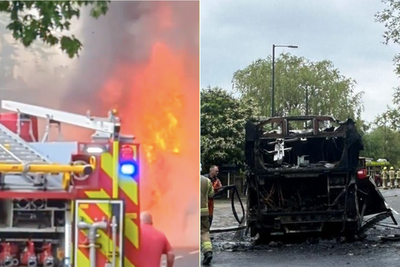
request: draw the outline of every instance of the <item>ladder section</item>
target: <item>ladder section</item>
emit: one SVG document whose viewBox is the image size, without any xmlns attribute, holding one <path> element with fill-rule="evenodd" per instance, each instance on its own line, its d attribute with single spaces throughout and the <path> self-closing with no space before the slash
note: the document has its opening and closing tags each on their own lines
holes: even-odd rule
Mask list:
<svg viewBox="0 0 400 267">
<path fill-rule="evenodd" d="M 116 110 L 110 111 L 108 117 L 106 118 L 91 117 L 89 113 L 85 116 L 57 110 L 53 109 L 45 108 L 38 106 L 3 100 L 1 103 L 1 108 L 22 114 L 33 116 L 40 118 L 47 119 L 48 121 L 60 123 L 65 123 L 76 126 L 94 130 L 97 132 L 104 133 L 108 134 L 110 138 L 111 137 L 118 135 L 121 127 L 120 120 L 116 115 Z"/>
<path fill-rule="evenodd" d="M 43 164 L 50 163 L 48 159 L 46 158 L 29 146 L 30 145 L 17 135 L 4 126 L 5 125 L 0 124 L 0 162 L 5 163 L 21 163 L 25 162 L 34 163 L 38 163 Z"/>
</svg>

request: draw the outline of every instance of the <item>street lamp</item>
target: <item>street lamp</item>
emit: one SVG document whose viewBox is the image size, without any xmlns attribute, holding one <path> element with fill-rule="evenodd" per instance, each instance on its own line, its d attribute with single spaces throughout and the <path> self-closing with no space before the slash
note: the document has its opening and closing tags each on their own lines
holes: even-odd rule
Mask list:
<svg viewBox="0 0 400 267">
<path fill-rule="evenodd" d="M 294 48 L 298 48 L 298 46 L 292 45 L 277 45 L 273 44 L 272 49 L 272 81 L 271 100 L 271 117 L 274 117 L 275 113 L 274 101 L 275 91 L 275 48 L 278 47 Z"/>
<path fill-rule="evenodd" d="M 308 85 L 306 85 L 306 114 L 304 115 L 308 115 L 309 111 L 309 106 L 308 108 L 309 105 L 308 100 L 309 102 L 308 90 L 308 88 L 309 90 Z"/>
</svg>

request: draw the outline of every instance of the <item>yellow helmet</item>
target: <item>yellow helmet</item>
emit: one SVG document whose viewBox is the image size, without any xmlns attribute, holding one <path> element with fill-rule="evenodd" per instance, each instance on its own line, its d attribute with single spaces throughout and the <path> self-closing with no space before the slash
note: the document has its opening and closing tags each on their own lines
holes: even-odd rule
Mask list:
<svg viewBox="0 0 400 267">
<path fill-rule="evenodd" d="M 383 170 L 387 170 L 387 167 L 384 167 Z"/>
<path fill-rule="evenodd" d="M 390 166 L 390 170 L 394 170 L 393 165 L 391 168 Z"/>
</svg>

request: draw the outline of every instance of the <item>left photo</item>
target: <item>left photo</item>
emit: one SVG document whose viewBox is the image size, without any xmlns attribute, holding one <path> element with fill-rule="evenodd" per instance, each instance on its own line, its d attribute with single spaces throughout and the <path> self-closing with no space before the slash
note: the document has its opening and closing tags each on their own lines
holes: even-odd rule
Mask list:
<svg viewBox="0 0 400 267">
<path fill-rule="evenodd" d="M 200 213 L 198 171 L 200 158 L 199 19 L 199 1 L 17 1 L 1 1 L 0 6 L 0 224 L 0 266 L 90 267 L 199 267 Z"/>
</svg>

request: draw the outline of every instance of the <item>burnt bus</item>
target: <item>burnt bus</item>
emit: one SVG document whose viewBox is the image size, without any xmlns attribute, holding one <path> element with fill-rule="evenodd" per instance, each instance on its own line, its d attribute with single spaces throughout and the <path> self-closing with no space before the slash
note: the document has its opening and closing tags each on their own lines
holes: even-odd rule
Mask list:
<svg viewBox="0 0 400 267">
<path fill-rule="evenodd" d="M 329 238 L 342 236 L 350 237 L 364 233 L 366 229 L 375 223 L 390 216 L 394 219 L 390 209 L 385 205 L 385 201 L 374 182 L 367 174 L 364 160 L 358 156 L 363 147 L 362 139 L 355 126 L 355 122 L 351 119 L 341 122 L 329 116 L 293 116 L 291 117 L 275 117 L 264 120 L 247 122 L 246 127 L 245 154 L 248 171 L 247 176 L 248 192 L 246 220 L 248 229 L 252 238 L 258 234 L 262 238 L 270 238 L 274 236 L 289 236 L 302 235 Z"/>
</svg>

